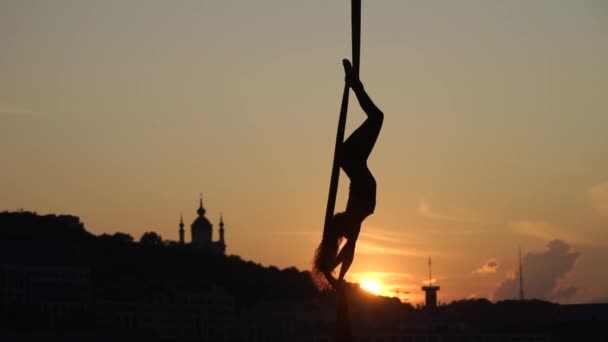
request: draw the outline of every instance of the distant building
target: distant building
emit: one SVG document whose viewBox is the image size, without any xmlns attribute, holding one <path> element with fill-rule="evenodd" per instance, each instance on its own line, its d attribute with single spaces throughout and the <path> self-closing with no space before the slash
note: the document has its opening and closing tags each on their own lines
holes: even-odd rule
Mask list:
<svg viewBox="0 0 608 342">
<path fill-rule="evenodd" d="M 425 293 L 425 308 L 428 309 L 435 309 L 437 306 L 437 293 L 440 289 L 440 286 L 428 285 L 427 286 L 423 286 L 422 289 Z"/>
<path fill-rule="evenodd" d="M 198 216 L 191 225 L 191 246 L 212 252 L 221 254 L 225 254 L 226 249 L 226 245 L 224 237 L 225 230 L 224 227 L 223 217 L 220 215 L 219 230 L 219 240 L 215 241 L 212 240 L 213 230 L 213 226 L 209 220 L 205 217 L 206 211 L 203 206 L 202 195 L 201 195 L 197 212 Z M 180 244 L 185 245 L 184 236 L 184 227 L 183 218 L 180 218 L 179 230 Z"/>
</svg>

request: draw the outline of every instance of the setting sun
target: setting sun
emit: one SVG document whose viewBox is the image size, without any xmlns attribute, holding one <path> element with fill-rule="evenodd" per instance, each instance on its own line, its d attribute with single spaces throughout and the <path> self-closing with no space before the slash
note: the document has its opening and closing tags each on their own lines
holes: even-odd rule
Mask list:
<svg viewBox="0 0 608 342">
<path fill-rule="evenodd" d="M 377 281 L 368 279 L 361 282 L 360 285 L 363 289 L 374 294 L 379 295 L 381 291 L 381 287 L 379 283 Z"/>
</svg>

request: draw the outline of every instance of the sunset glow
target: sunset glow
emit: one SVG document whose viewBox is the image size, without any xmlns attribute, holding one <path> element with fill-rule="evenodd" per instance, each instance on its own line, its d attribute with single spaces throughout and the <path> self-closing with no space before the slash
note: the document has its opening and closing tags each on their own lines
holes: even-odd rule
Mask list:
<svg viewBox="0 0 608 342">
<path fill-rule="evenodd" d="M 322 239 L 345 76 L 341 59 L 352 58 L 350 5 L 348 1 L 37 1 L 0 0 L 0 154 L 0 211 L 29 211 L 77 216 L 90 234 L 128 237 L 137 243 L 146 232 L 155 231 L 169 246 L 180 240 L 180 223 L 183 218 L 185 243 L 192 241 L 192 223 L 197 220 L 201 192 L 214 242 L 219 239 L 220 218 L 225 227 L 226 254 L 264 266 L 311 272 L 313 256 Z M 475 1 L 363 1 L 360 69 L 365 89 L 386 117 L 367 164 L 377 184 L 376 208 L 360 227 L 353 261 L 343 279 L 373 293 L 418 304 L 425 301 L 424 285 L 440 286 L 438 301 L 446 303 L 475 295 L 496 301 L 519 298 L 519 254 L 521 250 L 525 297 L 549 299 L 561 303 L 608 302 L 608 275 L 597 270 L 608 260 L 608 96 L 608 1 Z M 367 118 L 352 91 L 345 130 L 345 139 Z M 340 170 L 335 213 L 344 211 L 348 204 L 350 177 Z"/>
<path fill-rule="evenodd" d="M 379 283 L 377 281 L 369 279 L 366 279 L 360 283 L 361 288 L 362 288 L 367 291 L 372 293 L 378 295 L 381 293 L 381 287 Z"/>
</svg>

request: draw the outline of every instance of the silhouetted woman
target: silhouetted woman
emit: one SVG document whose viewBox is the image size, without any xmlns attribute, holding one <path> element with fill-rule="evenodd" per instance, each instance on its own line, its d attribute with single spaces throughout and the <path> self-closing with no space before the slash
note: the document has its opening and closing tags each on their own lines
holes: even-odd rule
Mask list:
<svg viewBox="0 0 608 342">
<path fill-rule="evenodd" d="M 344 60 L 345 76 L 346 83 L 354 92 L 367 118 L 341 145 L 338 155 L 340 166 L 350 179 L 350 187 L 346 210 L 334 215 L 332 220 L 326 229 L 323 239 L 317 249 L 314 261 L 314 267 L 317 274 L 322 273 L 329 284 L 336 288 L 342 281 L 354 258 L 355 246 L 363 220 L 374 212 L 376 201 L 376 182 L 367 165 L 367 160 L 375 144 L 383 122 L 383 113 L 375 105 L 369 97 L 348 60 Z M 333 275 L 333 270 L 342 263 L 337 281 Z M 347 240 L 338 254 L 338 249 L 343 238 Z"/>
</svg>

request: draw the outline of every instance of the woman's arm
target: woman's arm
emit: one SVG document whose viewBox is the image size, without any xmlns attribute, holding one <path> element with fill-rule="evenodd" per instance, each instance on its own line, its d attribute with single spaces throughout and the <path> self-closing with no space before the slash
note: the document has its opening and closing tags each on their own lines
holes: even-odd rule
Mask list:
<svg viewBox="0 0 608 342">
<path fill-rule="evenodd" d="M 339 274 L 338 281 L 342 281 L 345 275 L 350 267 L 352 263 L 354 258 L 355 248 L 356 239 L 349 239 L 343 247 L 337 257 L 337 262 L 342 264 L 340 270 Z"/>
</svg>

